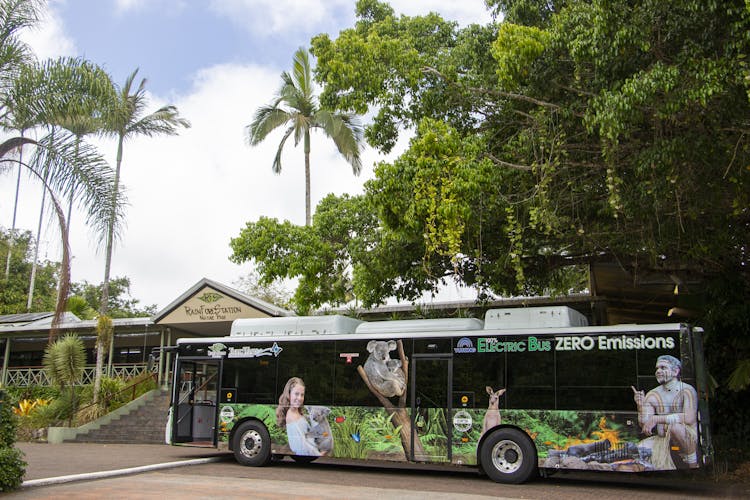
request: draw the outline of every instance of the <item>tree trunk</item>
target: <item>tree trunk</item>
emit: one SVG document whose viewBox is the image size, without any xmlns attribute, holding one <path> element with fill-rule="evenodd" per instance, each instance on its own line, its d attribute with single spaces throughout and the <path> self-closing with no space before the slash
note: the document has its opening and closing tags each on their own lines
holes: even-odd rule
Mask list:
<svg viewBox="0 0 750 500">
<path fill-rule="evenodd" d="M 306 201 L 306 226 L 311 226 L 311 183 L 310 176 L 311 178 L 310 165 L 310 135 L 309 130 L 305 130 L 304 143 L 305 165 L 305 179 Z"/>
<path fill-rule="evenodd" d="M 110 219 L 108 227 L 106 244 L 105 267 L 105 272 L 102 287 L 102 293 L 100 307 L 100 315 L 108 315 L 109 287 L 111 264 L 113 250 L 114 234 L 114 228 L 116 213 L 116 206 L 119 195 L 119 184 L 121 164 L 122 160 L 123 136 L 119 137 L 116 161 L 116 168 L 114 181 L 113 196 Z M 98 370 L 96 375 L 99 376 Z"/>
</svg>

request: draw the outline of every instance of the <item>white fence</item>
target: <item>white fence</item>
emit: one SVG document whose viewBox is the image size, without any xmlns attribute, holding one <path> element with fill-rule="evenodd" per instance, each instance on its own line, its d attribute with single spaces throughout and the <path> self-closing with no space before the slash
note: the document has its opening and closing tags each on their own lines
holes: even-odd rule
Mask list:
<svg viewBox="0 0 750 500">
<path fill-rule="evenodd" d="M 25 367 L 23 368 L 8 368 L 6 376 L 5 385 L 26 387 L 24 386 L 38 385 L 45 386 L 52 385 L 46 373 L 42 367 Z M 116 378 L 127 379 L 139 375 L 147 370 L 147 365 L 143 363 L 133 363 L 129 364 L 120 364 L 112 365 L 110 376 Z M 92 384 L 94 380 L 95 366 L 87 366 L 84 371 L 78 385 L 83 385 Z M 158 364 L 151 369 L 151 373 L 157 373 L 158 369 Z"/>
</svg>

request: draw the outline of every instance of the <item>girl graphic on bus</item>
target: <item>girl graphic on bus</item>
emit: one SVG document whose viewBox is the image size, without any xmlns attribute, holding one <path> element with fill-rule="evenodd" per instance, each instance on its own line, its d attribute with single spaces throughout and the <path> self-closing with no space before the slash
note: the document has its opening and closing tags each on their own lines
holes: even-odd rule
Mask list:
<svg viewBox="0 0 750 500">
<path fill-rule="evenodd" d="M 320 456 L 325 454 L 319 450 L 310 434 L 310 424 L 305 415 L 306 411 L 304 406 L 305 388 L 303 380 L 298 377 L 292 377 L 287 382 L 282 393 L 279 398 L 279 405 L 276 411 L 277 423 L 282 429 L 286 428 L 289 447 L 294 454 L 304 456 Z"/>
</svg>

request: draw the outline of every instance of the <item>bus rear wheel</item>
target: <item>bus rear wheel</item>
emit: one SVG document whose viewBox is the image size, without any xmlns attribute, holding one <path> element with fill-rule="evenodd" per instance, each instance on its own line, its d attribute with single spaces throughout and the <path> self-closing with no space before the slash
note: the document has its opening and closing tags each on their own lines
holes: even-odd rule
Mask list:
<svg viewBox="0 0 750 500">
<path fill-rule="evenodd" d="M 248 421 L 241 424 L 236 431 L 233 440 L 233 452 L 238 463 L 247 466 L 264 466 L 271 460 L 271 449 L 270 436 L 264 425 L 255 421 Z"/>
<path fill-rule="evenodd" d="M 480 452 L 482 468 L 492 480 L 501 483 L 519 484 L 529 480 L 537 470 L 536 457 L 536 451 L 533 444 L 525 434 L 516 429 L 504 428 L 492 432 L 484 441 Z"/>
</svg>

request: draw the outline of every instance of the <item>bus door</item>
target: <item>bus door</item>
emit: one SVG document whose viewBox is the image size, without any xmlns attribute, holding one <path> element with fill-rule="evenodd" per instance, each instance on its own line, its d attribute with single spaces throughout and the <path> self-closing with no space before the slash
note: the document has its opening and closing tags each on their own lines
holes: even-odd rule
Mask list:
<svg viewBox="0 0 750 500">
<path fill-rule="evenodd" d="M 452 406 L 451 384 L 452 374 L 452 356 L 448 354 L 414 354 L 411 363 L 411 423 L 412 427 L 411 446 L 411 460 L 419 462 L 451 462 L 452 427 L 450 423 Z"/>
<path fill-rule="evenodd" d="M 174 443 L 192 444 L 198 446 L 215 446 L 217 442 L 217 408 L 221 375 L 221 359 L 180 359 L 177 364 L 173 398 L 173 408 L 172 439 Z"/>
</svg>

